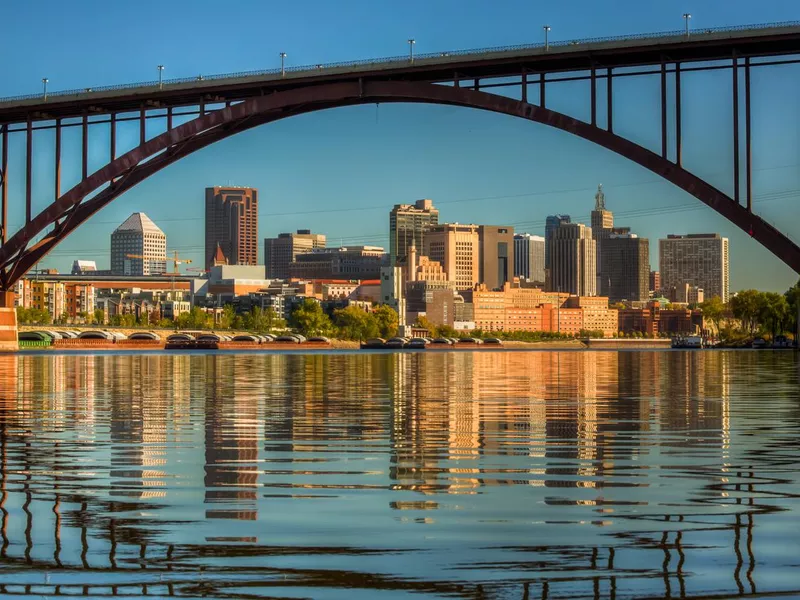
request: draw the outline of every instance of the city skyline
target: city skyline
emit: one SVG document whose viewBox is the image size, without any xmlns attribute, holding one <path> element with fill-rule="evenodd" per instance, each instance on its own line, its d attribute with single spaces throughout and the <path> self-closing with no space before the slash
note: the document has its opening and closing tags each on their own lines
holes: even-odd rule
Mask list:
<svg viewBox="0 0 800 600">
<path fill-rule="evenodd" d="M 731 291 L 752 287 L 781 290 L 795 282 L 798 276 L 749 237 L 695 199 L 611 153 L 550 129 L 476 111 L 436 106 L 382 105 L 346 108 L 301 117 L 245 133 L 187 159 L 137 187 L 94 217 L 39 265 L 66 271 L 73 260 L 102 254 L 95 245 L 133 210 L 145 211 L 164 228 L 175 249 L 202 265 L 202 210 L 195 211 L 198 188 L 228 183 L 258 187 L 262 194 L 259 239 L 259 262 L 262 239 L 304 227 L 327 234 L 331 245 L 390 245 L 383 215 L 393 205 L 431 197 L 449 221 L 505 224 L 520 232 L 541 235 L 547 214 L 570 213 L 576 222 L 590 223 L 586 199 L 602 181 L 615 215 L 643 237 L 654 241 L 670 234 L 717 232 L 731 240 Z M 472 33 L 443 32 L 430 26 L 431 19 L 443 18 L 452 2 L 435 7 L 417 6 L 424 19 L 385 9 L 398 23 L 374 26 L 362 40 L 335 44 L 321 21 L 311 27 L 323 37 L 313 42 L 291 25 L 295 10 L 284 6 L 276 12 L 289 26 L 275 38 L 275 53 L 261 47 L 253 59 L 246 47 L 188 55 L 186 48 L 162 41 L 135 58 L 126 58 L 116 70 L 100 70 L 105 56 L 77 62 L 86 68 L 75 69 L 37 49 L 18 64 L 0 66 L 9 90 L 38 92 L 41 80 L 30 73 L 45 72 L 55 89 L 152 78 L 156 64 L 165 64 L 170 76 L 269 67 L 278 64 L 278 51 L 286 50 L 292 64 L 397 54 L 412 30 L 420 52 L 446 48 L 464 48 L 539 41 L 539 29 L 495 17 L 476 2 L 459 6 L 465 24 L 486 22 L 486 27 Z M 779 131 L 794 127 L 796 115 L 781 125 L 757 109 L 753 119 L 762 125 L 753 143 L 761 159 L 754 167 L 755 209 L 771 222 L 785 224 L 788 235 L 798 238 L 800 227 L 791 207 L 800 184 L 795 167 L 800 153 Z M 680 28 L 680 11 L 673 7 L 643 8 L 629 1 L 623 17 L 612 19 L 588 2 L 580 12 L 551 6 L 543 15 L 519 2 L 513 7 L 528 20 L 552 22 L 551 40 Z M 718 162 L 710 148 L 730 146 L 722 134 L 717 143 L 701 138 L 697 125 L 707 121 L 712 131 L 723 131 L 730 115 L 716 105 L 723 85 L 694 86 L 687 80 L 684 93 L 696 109 L 685 111 L 684 164 L 725 191 L 729 188 L 730 162 Z M 741 1 L 693 15 L 693 27 L 786 20 L 794 16 L 790 2 L 779 2 L 756 9 Z M 641 124 L 651 107 L 620 97 L 617 126 L 647 146 L 657 133 Z M 798 77 L 766 78 L 754 101 L 764 94 L 787 99 L 800 92 Z M 548 91 L 548 105 L 581 116 L 584 108 L 566 86 Z M 64 156 L 64 186 L 74 181 L 75 156 Z M 122 128 L 118 143 L 128 145 L 136 133 Z M 650 265 L 655 268 L 658 258 L 654 243 L 650 245 Z M 65 150 L 74 150 L 76 139 L 65 134 Z M 24 18 L 25 9 L 13 6 L 10 16 Z M 656 90 L 642 83 L 641 93 L 648 96 Z M 45 188 L 49 173 L 35 174 Z M 330 8 L 319 4 L 316 14 L 327 14 Z M 22 220 L 11 211 L 12 228 Z"/>
</svg>

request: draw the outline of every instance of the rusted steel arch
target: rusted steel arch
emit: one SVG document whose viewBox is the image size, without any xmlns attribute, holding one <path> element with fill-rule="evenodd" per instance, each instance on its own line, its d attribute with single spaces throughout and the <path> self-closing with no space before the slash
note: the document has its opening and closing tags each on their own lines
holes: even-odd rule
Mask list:
<svg viewBox="0 0 800 600">
<path fill-rule="evenodd" d="M 310 88 L 301 88 L 250 99 L 206 114 L 151 139 L 92 174 L 35 217 L 0 249 L 0 287 L 7 289 L 81 223 L 125 191 L 164 167 L 206 146 L 252 127 L 299 114 L 343 106 L 384 102 L 408 102 L 442 104 L 475 108 L 518 117 L 560 129 L 609 149 L 657 174 L 699 199 L 745 231 L 793 269 L 800 273 L 800 249 L 789 238 L 722 192 L 688 171 L 627 139 L 555 111 L 509 98 L 469 89 L 426 83 L 398 82 L 348 82 Z M 27 248 L 29 241 L 55 223 L 55 229 L 34 245 Z M 109 187 L 84 203 L 86 197 L 108 183 Z"/>
</svg>

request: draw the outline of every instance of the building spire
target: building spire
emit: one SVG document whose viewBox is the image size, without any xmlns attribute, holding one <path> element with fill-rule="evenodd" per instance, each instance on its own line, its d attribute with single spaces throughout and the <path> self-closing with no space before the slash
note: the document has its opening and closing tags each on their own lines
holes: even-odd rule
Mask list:
<svg viewBox="0 0 800 600">
<path fill-rule="evenodd" d="M 596 203 L 595 210 L 605 210 L 605 198 L 604 193 L 602 189 L 602 184 L 599 184 L 598 187 L 597 192 L 595 196 Z"/>
</svg>

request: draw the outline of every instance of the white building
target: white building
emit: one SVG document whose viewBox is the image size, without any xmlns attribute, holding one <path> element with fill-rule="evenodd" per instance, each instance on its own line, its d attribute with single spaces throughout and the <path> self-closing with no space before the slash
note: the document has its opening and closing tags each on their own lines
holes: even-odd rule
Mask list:
<svg viewBox="0 0 800 600">
<path fill-rule="evenodd" d="M 111 273 L 115 275 L 123 275 L 142 276 L 166 273 L 166 236 L 145 213 L 134 213 L 111 234 Z"/>
<path fill-rule="evenodd" d="M 545 280 L 545 237 L 528 234 L 514 234 L 514 276 L 537 282 L 544 284 Z"/>
</svg>

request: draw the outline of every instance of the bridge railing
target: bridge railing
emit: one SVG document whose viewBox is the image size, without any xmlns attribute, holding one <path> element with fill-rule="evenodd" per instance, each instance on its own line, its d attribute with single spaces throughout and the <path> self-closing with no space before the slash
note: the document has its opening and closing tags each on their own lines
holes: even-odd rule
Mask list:
<svg viewBox="0 0 800 600">
<path fill-rule="evenodd" d="M 175 85 L 250 77 L 280 76 L 284 73 L 319 73 L 328 69 L 356 68 L 365 66 L 380 65 L 409 64 L 409 55 L 398 56 L 318 64 L 210 75 L 156 80 L 50 92 L 47 93 L 47 100 L 100 92 L 130 90 L 139 88 L 156 87 L 166 88 Z M 475 49 L 444 51 L 414 55 L 414 62 L 455 57 L 542 49 L 546 46 L 542 41 L 537 43 L 490 47 Z M 549 48 L 569 47 L 590 44 L 644 40 L 654 40 L 685 35 L 685 30 L 673 30 L 664 32 L 588 38 L 560 41 L 552 41 L 548 43 Z M 710 34 L 793 27 L 800 26 L 800 21 L 787 21 L 753 25 L 745 25 L 708 28 L 692 31 L 693 35 Z M 43 99 L 43 93 L 1 97 L 0 103 L 39 99 Z"/>
</svg>

